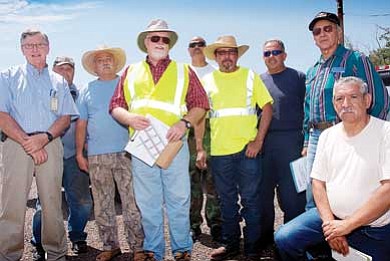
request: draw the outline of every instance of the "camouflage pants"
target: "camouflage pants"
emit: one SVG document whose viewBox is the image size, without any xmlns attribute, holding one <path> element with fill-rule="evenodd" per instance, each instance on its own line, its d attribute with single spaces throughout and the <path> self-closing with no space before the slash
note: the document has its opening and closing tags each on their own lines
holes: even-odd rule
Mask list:
<svg viewBox="0 0 390 261">
<path fill-rule="evenodd" d="M 205 214 L 207 226 L 211 228 L 216 225 L 220 226 L 222 222 L 221 217 L 218 195 L 215 189 L 213 179 L 209 165 L 210 131 L 208 121 L 206 121 L 206 127 L 204 141 L 203 145 L 208 154 L 207 161 L 208 166 L 207 170 L 200 170 L 195 166 L 196 160 L 196 149 L 195 140 L 192 132 L 191 131 L 188 139 L 190 152 L 190 165 L 191 187 L 191 196 L 190 219 L 191 229 L 199 228 L 203 221 L 201 214 L 203 203 L 203 195 L 206 191 L 206 199 Z"/>
<path fill-rule="evenodd" d="M 88 157 L 90 176 L 92 188 L 92 192 L 94 201 L 94 214 L 100 237 L 103 242 L 103 250 L 110 250 L 119 248 L 118 235 L 118 229 L 116 221 L 115 200 L 114 202 L 115 192 L 115 183 L 116 183 L 122 204 L 122 211 L 125 235 L 130 248 L 133 251 L 142 250 L 144 235 L 142 228 L 140 213 L 135 201 L 133 187 L 133 179 L 130 167 L 131 164 L 129 154 L 124 153 L 116 153 L 97 155 Z"/>
</svg>

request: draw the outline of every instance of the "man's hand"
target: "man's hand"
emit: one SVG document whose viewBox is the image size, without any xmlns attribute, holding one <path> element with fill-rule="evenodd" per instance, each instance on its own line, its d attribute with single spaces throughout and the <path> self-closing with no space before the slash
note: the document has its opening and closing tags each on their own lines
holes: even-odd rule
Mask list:
<svg viewBox="0 0 390 261">
<path fill-rule="evenodd" d="M 249 158 L 255 158 L 262 148 L 263 143 L 262 139 L 261 141 L 256 141 L 256 140 L 248 143 L 245 155 Z"/>
<path fill-rule="evenodd" d="M 78 155 L 80 154 L 76 155 L 76 160 L 78 164 L 80 170 L 81 170 L 87 173 L 89 172 L 89 168 L 88 161 L 83 155 Z"/>
<path fill-rule="evenodd" d="M 172 142 L 180 140 L 184 135 L 187 129 L 185 125 L 185 122 L 181 121 L 179 121 L 171 127 L 170 128 L 167 133 L 166 137 L 170 143 L 171 142 Z"/>
<path fill-rule="evenodd" d="M 326 241 L 331 240 L 337 237 L 348 235 L 352 231 L 349 226 L 347 220 L 330 220 L 332 221 L 327 221 L 322 224 L 322 228 L 325 236 Z"/>
<path fill-rule="evenodd" d="M 45 149 L 41 149 L 37 151 L 30 154 L 33 160 L 35 165 L 40 165 L 46 162 L 48 158 L 48 155 Z"/>
<path fill-rule="evenodd" d="M 135 114 L 131 116 L 130 122 L 129 126 L 134 129 L 137 130 L 142 130 L 150 126 L 150 120 L 146 118 L 146 117 L 142 115 Z"/>
<path fill-rule="evenodd" d="M 26 153 L 30 155 L 40 150 L 49 142 L 48 139 L 47 134 L 43 133 L 39 134 L 38 134 L 31 136 L 26 137 L 25 141 L 21 144 L 24 149 Z"/>
<path fill-rule="evenodd" d="M 196 164 L 195 162 L 196 167 L 202 170 L 207 168 L 207 163 L 206 161 L 207 157 L 207 153 L 204 149 L 200 149 L 197 151 Z"/>
<path fill-rule="evenodd" d="M 307 156 L 307 147 L 304 147 L 301 152 L 302 157 L 303 156 Z"/>
<path fill-rule="evenodd" d="M 331 248 L 332 249 L 345 256 L 349 253 L 349 246 L 347 240 L 345 236 L 339 236 L 341 237 L 337 237 L 330 240 L 327 240 L 328 243 Z"/>
</svg>

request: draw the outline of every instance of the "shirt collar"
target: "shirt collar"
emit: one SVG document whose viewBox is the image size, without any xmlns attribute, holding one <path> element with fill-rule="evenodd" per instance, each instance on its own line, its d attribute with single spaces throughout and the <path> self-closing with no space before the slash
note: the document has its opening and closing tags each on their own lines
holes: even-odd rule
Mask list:
<svg viewBox="0 0 390 261">
<path fill-rule="evenodd" d="M 318 64 L 322 64 L 324 63 L 331 58 L 335 56 L 342 57 L 343 57 L 344 53 L 345 53 L 346 49 L 343 45 L 339 44 L 335 52 L 326 60 L 322 57 L 324 56 L 322 54 L 316 63 L 316 65 Z"/>
<path fill-rule="evenodd" d="M 48 67 L 46 63 L 46 66 L 41 70 L 37 69 L 36 67 L 31 64 L 27 62 L 26 65 L 27 73 L 32 75 L 35 76 L 40 76 L 40 75 L 48 73 Z"/>
</svg>

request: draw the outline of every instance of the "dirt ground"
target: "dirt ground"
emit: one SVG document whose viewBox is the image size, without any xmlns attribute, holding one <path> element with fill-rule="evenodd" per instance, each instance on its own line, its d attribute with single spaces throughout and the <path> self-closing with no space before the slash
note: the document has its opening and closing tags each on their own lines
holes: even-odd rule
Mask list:
<svg viewBox="0 0 390 261">
<path fill-rule="evenodd" d="M 86 230 L 88 234 L 87 242 L 88 246 L 88 253 L 77 256 L 74 255 L 71 250 L 71 245 L 68 240 L 68 249 L 67 260 L 77 261 L 86 260 L 95 260 L 96 255 L 100 252 L 102 245 L 98 236 L 93 215 L 92 215 L 87 225 Z M 202 227 L 203 233 L 194 245 L 192 255 L 192 260 L 197 261 L 205 261 L 210 259 L 208 257 L 213 248 L 218 247 L 218 245 L 212 241 L 208 228 L 204 225 Z M 25 225 L 25 247 L 22 260 L 31 261 L 33 253 L 33 248 L 30 242 L 31 236 L 31 222 L 36 200 L 36 186 L 33 184 L 30 195 L 30 198 L 27 204 L 26 220 Z M 129 251 L 123 232 L 122 217 L 120 208 L 120 204 L 117 204 L 117 221 L 119 225 L 119 235 L 122 252 L 123 254 L 114 259 L 114 261 L 125 260 L 132 260 Z M 269 248 L 264 251 L 260 260 L 275 260 L 273 249 Z M 169 237 L 166 228 L 166 238 L 167 242 L 166 256 L 165 260 L 173 261 L 169 246 Z M 276 227 L 282 223 L 282 214 L 278 206 L 276 209 Z M 63 204 L 64 226 L 66 227 L 67 224 L 66 219 L 66 201 L 63 199 Z M 242 256 L 238 256 L 237 258 L 232 260 L 242 261 L 246 259 Z"/>
</svg>

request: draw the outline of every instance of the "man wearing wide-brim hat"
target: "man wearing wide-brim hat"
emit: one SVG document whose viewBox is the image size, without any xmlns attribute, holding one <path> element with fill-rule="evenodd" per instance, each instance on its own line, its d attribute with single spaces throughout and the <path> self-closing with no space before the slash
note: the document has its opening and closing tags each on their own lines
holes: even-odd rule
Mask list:
<svg viewBox="0 0 390 261">
<path fill-rule="evenodd" d="M 110 99 L 120 78 L 117 74 L 124 66 L 126 59 L 125 52 L 120 48 L 114 48 L 100 45 L 97 49 L 85 52 L 82 58 L 82 64 L 85 70 L 98 78 L 88 83 L 86 87 L 81 90 L 77 105 L 81 115 L 76 124 L 76 159 L 81 170 L 89 173 L 94 201 L 94 214 L 99 234 L 103 243 L 103 251 L 96 257 L 96 261 L 103 261 L 110 260 L 121 253 L 117 232 L 116 215 L 114 198 L 115 194 L 115 182 L 118 189 L 122 204 L 122 210 L 124 225 L 124 231 L 134 260 L 139 261 L 144 259 L 142 248 L 143 233 L 140 221 L 140 214 L 135 202 L 130 165 L 130 157 L 124 150 L 128 140 L 128 134 L 127 129 L 112 118 L 108 111 Z M 87 140 L 88 150 L 88 158 L 83 157 L 84 141 Z"/>
<path fill-rule="evenodd" d="M 158 19 L 151 21 L 145 30 L 138 35 L 137 43 L 140 50 L 147 54 L 146 59 L 138 63 L 130 65 L 124 72 L 111 101 L 110 110 L 114 118 L 129 127 L 130 133 L 147 128 L 151 124 L 145 116 L 150 114 L 170 127 L 166 136 L 170 142 L 183 141 L 183 145 L 167 169 L 163 169 L 156 165 L 151 167 L 133 155 L 132 162 L 135 194 L 137 203 L 141 212 L 145 238 L 143 247 L 150 260 L 163 260 L 165 251 L 164 230 L 163 223 L 164 215 L 163 210 L 164 202 L 170 228 L 171 247 L 175 260 L 191 260 L 192 240 L 190 234 L 189 214 L 190 202 L 189 158 L 188 145 L 186 139 L 187 130 L 199 121 L 205 114 L 209 107 L 207 97 L 203 88 L 195 73 L 187 66 L 170 59 L 169 52 L 179 37 L 174 30 L 170 29 L 164 20 Z"/>
<path fill-rule="evenodd" d="M 237 61 L 250 47 L 246 45 L 238 45 L 234 36 L 220 36 L 214 43 L 207 46 L 204 51 L 208 58 L 217 62 L 220 69 L 203 77 L 202 80 L 210 101 L 211 153 L 211 164 L 216 188 L 221 200 L 222 224 L 222 246 L 214 250 L 211 254 L 211 260 L 224 260 L 239 254 L 241 233 L 239 223 L 242 217 L 247 225 L 244 229 L 244 254 L 251 260 L 256 260 L 259 256 L 257 243 L 260 236 L 261 207 L 259 197 L 259 188 L 261 180 L 261 172 L 259 155 L 272 117 L 272 106 L 273 100 L 259 76 L 249 69 L 237 65 Z M 256 106 L 262 109 L 262 116 L 259 122 L 257 118 Z M 238 199 L 240 195 L 243 210 L 239 212 Z"/>
</svg>

